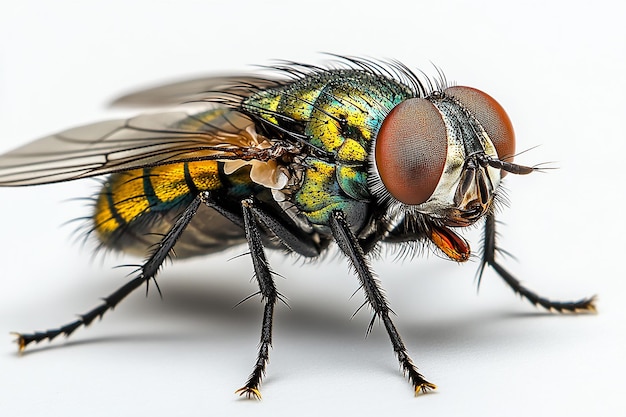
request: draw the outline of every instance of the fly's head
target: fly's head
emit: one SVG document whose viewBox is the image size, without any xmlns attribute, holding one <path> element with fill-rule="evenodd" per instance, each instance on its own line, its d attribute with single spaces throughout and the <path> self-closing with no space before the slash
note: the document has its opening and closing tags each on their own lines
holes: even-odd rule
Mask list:
<svg viewBox="0 0 626 417">
<path fill-rule="evenodd" d="M 454 260 L 463 261 L 469 258 L 469 247 L 465 240 L 448 228 L 470 226 L 489 212 L 502 178 L 508 172 L 525 175 L 534 169 L 511 163 L 515 150 L 515 137 L 510 119 L 500 104 L 484 92 L 468 87 L 456 86 L 434 92 L 423 98 L 411 98 L 397 105 L 384 120 L 377 136 L 373 156 L 374 171 L 372 188 L 379 199 L 390 201 L 390 205 L 398 213 L 418 213 L 429 220 L 429 237 L 447 255 Z"/>
</svg>

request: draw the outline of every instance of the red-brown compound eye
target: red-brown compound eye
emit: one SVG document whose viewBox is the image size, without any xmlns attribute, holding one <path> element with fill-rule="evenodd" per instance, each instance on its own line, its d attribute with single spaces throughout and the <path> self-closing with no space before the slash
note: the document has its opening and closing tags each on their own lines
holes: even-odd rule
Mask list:
<svg viewBox="0 0 626 417">
<path fill-rule="evenodd" d="M 377 137 L 375 148 L 375 156 L 378 172 L 385 187 L 393 197 L 404 204 L 413 205 L 424 203 L 433 193 L 441 177 L 445 164 L 447 152 L 447 135 L 446 128 L 440 113 L 430 101 L 420 98 L 413 98 L 405 101 L 396 106 L 384 120 Z"/>
<path fill-rule="evenodd" d="M 512 124 L 508 116 L 503 108 L 497 101 L 487 94 L 479 90 L 470 87 L 460 86 L 456 86 L 444 89 L 444 94 L 454 98 L 460 102 L 480 123 L 486 132 L 496 149 L 499 159 L 512 162 L 515 151 L 515 137 Z M 507 174 L 503 170 L 502 175 Z"/>
</svg>

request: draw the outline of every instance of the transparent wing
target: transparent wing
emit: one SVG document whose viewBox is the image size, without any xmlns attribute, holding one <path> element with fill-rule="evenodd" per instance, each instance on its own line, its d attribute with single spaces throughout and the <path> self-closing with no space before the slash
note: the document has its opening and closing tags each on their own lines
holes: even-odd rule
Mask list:
<svg viewBox="0 0 626 417">
<path fill-rule="evenodd" d="M 94 176 L 149 166 L 188 161 L 215 159 L 236 161 L 250 157 L 257 151 L 273 147 L 267 138 L 256 134 L 252 120 L 236 110 L 225 108 L 218 108 L 197 112 L 172 112 L 143 115 L 129 119 L 108 121 L 82 126 L 40 139 L 0 156 L 0 186 L 18 186 L 50 183 Z"/>
<path fill-rule="evenodd" d="M 144 107 L 167 106 L 190 102 L 207 101 L 217 102 L 230 100 L 234 97 L 240 100 L 262 89 L 274 88 L 284 83 L 287 79 L 259 77 L 247 75 L 240 76 L 217 76 L 180 81 L 141 90 L 120 97 L 112 102 L 111 106 L 140 106 Z"/>
</svg>

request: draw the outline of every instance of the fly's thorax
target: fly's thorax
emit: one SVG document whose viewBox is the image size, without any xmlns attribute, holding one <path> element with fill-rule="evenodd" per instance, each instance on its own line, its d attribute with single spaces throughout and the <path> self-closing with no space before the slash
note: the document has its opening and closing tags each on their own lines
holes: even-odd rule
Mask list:
<svg viewBox="0 0 626 417">
<path fill-rule="evenodd" d="M 297 136 L 320 151 L 332 153 L 338 152 L 345 140 L 357 141 L 364 149 L 369 149 L 371 141 L 378 130 L 386 114 L 396 105 L 415 94 L 408 87 L 394 80 L 379 75 L 361 71 L 345 69 L 315 72 L 279 87 L 260 91 L 242 101 L 241 109 L 259 120 L 271 130 L 274 126 L 279 136 Z"/>
<path fill-rule="evenodd" d="M 287 193 L 278 193 L 277 201 L 285 197 L 295 208 L 299 217 L 304 217 L 311 227 L 321 230 L 327 229 L 329 217 L 333 210 L 344 211 L 353 230 L 357 232 L 367 223 L 367 215 L 372 199 L 367 183 L 368 169 L 368 157 L 373 139 L 385 117 L 396 104 L 414 95 L 410 89 L 398 82 L 380 75 L 353 70 L 333 70 L 314 73 L 283 86 L 258 92 L 242 102 L 242 110 L 258 120 L 264 128 L 289 142 L 298 137 L 299 142 L 311 145 L 302 154 L 300 182 Z"/>
<path fill-rule="evenodd" d="M 306 167 L 303 173 L 302 183 L 290 197 L 290 202 L 299 215 L 306 219 L 312 228 L 323 234 L 328 234 L 330 217 L 333 211 L 342 211 L 353 231 L 359 232 L 366 223 L 371 199 L 362 197 L 358 198 L 348 193 L 355 193 L 359 183 L 366 185 L 365 172 L 361 177 L 354 167 L 343 167 L 333 162 L 326 161 L 309 156 L 306 160 Z M 356 172 L 355 177 L 351 176 Z"/>
<path fill-rule="evenodd" d="M 391 211 L 417 212 L 437 220 L 440 224 L 450 226 L 469 226 L 488 212 L 501 181 L 501 170 L 490 166 L 489 162 L 513 155 L 515 143 L 511 123 L 503 109 L 494 99 L 482 92 L 468 87 L 451 87 L 439 92 L 435 92 L 424 98 L 409 99 L 395 107 L 383 123 L 377 137 L 371 157 L 370 187 L 381 204 L 387 204 Z"/>
</svg>

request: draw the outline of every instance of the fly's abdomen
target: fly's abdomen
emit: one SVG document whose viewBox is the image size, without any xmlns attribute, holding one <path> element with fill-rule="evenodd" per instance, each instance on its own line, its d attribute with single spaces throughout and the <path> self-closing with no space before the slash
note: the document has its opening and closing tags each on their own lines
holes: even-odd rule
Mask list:
<svg viewBox="0 0 626 417">
<path fill-rule="evenodd" d="M 97 199 L 94 216 L 94 229 L 103 245 L 118 250 L 144 255 L 147 248 L 159 241 L 166 232 L 170 229 L 183 208 L 201 191 L 215 191 L 234 198 L 251 194 L 254 190 L 249 175 L 249 169 L 245 167 L 229 175 L 224 174 L 223 163 L 215 161 L 199 161 L 166 165 L 133 170 L 112 175 L 104 185 Z M 202 207 L 177 244 L 176 253 L 178 257 L 190 256 L 215 252 L 244 240 L 241 228 L 207 207 Z"/>
</svg>

